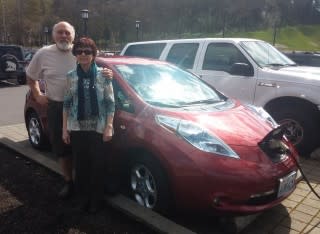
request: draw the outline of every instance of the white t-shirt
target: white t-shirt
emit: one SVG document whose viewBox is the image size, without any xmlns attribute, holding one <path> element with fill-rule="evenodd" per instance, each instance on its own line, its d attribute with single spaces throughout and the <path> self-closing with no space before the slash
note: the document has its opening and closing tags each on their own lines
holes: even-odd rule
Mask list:
<svg viewBox="0 0 320 234">
<path fill-rule="evenodd" d="M 46 94 L 49 99 L 56 101 L 63 101 L 64 97 L 65 88 L 66 82 L 66 74 L 71 70 L 75 69 L 76 65 L 76 58 L 72 55 L 71 51 L 65 52 L 59 50 L 55 44 L 41 48 L 36 54 L 35 54 L 27 68 L 26 72 L 28 77 L 34 80 L 38 80 L 43 79 L 46 83 Z"/>
</svg>

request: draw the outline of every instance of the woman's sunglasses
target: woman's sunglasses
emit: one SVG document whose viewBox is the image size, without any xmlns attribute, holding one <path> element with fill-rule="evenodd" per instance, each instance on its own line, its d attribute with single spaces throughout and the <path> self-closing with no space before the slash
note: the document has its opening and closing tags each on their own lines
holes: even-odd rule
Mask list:
<svg viewBox="0 0 320 234">
<path fill-rule="evenodd" d="M 75 54 L 77 55 L 81 55 L 83 53 L 86 55 L 92 55 L 93 53 L 93 51 L 88 49 L 83 49 L 85 50 L 80 49 L 76 49 L 78 50 L 75 50 Z"/>
</svg>

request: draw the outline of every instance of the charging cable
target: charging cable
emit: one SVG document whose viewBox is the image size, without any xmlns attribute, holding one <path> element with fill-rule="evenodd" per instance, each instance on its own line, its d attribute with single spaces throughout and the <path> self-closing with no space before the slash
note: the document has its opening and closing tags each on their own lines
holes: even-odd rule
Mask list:
<svg viewBox="0 0 320 234">
<path fill-rule="evenodd" d="M 290 155 L 291 157 L 295 162 L 302 175 L 303 179 L 304 179 L 311 190 L 316 196 L 319 200 L 320 198 L 319 194 L 314 190 L 314 189 L 305 175 L 300 165 L 295 157 L 291 154 Z"/>
</svg>

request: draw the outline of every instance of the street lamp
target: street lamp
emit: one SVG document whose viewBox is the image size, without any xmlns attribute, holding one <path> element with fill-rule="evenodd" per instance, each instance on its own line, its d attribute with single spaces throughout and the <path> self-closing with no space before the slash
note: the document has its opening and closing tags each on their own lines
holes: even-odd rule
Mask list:
<svg viewBox="0 0 320 234">
<path fill-rule="evenodd" d="M 141 21 L 137 20 L 136 20 L 135 24 L 136 30 L 136 40 L 139 41 L 139 32 Z"/>
<path fill-rule="evenodd" d="M 45 35 L 45 45 L 49 44 L 48 43 L 48 34 L 49 30 L 47 26 L 45 26 L 44 29 L 44 31 L 43 31 Z"/>
<path fill-rule="evenodd" d="M 88 9 L 84 9 L 82 10 L 81 11 L 81 18 L 83 19 L 84 25 L 84 36 L 87 36 L 87 23 L 89 15 L 89 11 Z"/>
</svg>

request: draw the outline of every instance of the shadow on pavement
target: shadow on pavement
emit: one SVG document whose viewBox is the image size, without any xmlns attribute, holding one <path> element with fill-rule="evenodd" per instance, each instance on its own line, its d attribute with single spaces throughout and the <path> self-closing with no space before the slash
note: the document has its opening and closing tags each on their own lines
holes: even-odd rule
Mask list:
<svg viewBox="0 0 320 234">
<path fill-rule="evenodd" d="M 18 154 L 0 146 L 0 224 L 0 233 L 100 233 L 156 233 L 144 225 L 128 218 L 128 217 L 110 207 L 106 207 L 104 211 L 95 215 L 90 215 L 79 210 L 73 200 L 67 201 L 61 201 L 57 199 L 56 195 L 63 184 L 62 178 L 55 173 L 25 158 Z"/>
</svg>

